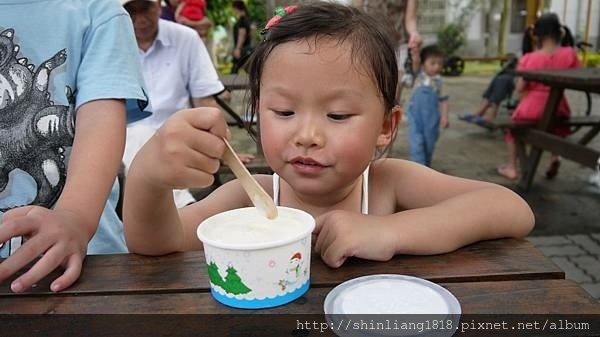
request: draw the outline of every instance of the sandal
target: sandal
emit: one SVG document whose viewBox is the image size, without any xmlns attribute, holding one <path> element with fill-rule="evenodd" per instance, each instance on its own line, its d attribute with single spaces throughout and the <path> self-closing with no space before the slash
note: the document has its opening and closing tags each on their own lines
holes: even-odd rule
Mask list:
<svg viewBox="0 0 600 337">
<path fill-rule="evenodd" d="M 546 170 L 545 175 L 546 179 L 551 180 L 551 179 L 555 178 L 558 173 L 559 168 L 561 163 L 560 160 L 555 160 L 553 161 L 552 161 L 548 169 Z"/>
<path fill-rule="evenodd" d="M 468 122 L 472 122 L 474 118 L 479 117 L 478 115 L 470 114 L 466 114 L 464 115 L 459 115 L 458 119 Z"/>
</svg>

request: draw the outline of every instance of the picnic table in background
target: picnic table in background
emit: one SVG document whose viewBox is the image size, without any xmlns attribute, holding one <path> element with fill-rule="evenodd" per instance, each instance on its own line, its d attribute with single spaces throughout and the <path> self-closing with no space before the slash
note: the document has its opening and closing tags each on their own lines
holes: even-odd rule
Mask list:
<svg viewBox="0 0 600 337">
<path fill-rule="evenodd" d="M 526 81 L 533 81 L 545 84 L 550 87 L 550 93 L 544 109 L 543 117 L 534 125 L 525 123 L 519 124 L 504 125 L 504 127 L 510 127 L 514 132 L 516 146 L 521 168 L 521 179 L 518 186 L 527 191 L 530 187 L 537 169 L 543 151 L 549 151 L 590 168 L 595 169 L 600 157 L 600 151 L 587 146 L 600 131 L 600 116 L 593 115 L 572 117 L 568 120 L 559 120 L 556 113 L 560 100 L 563 96 L 565 89 L 577 90 L 589 93 L 600 93 L 600 69 L 596 68 L 579 68 L 581 69 L 554 70 L 516 71 L 516 75 L 521 77 Z M 588 131 L 576 142 L 569 139 L 556 136 L 551 132 L 556 124 L 562 124 L 579 127 L 589 127 Z M 527 151 L 526 144 L 531 145 L 531 149 Z"/>
<path fill-rule="evenodd" d="M 274 308 L 259 310 L 234 309 L 223 305 L 212 298 L 203 251 L 179 253 L 158 257 L 150 257 L 131 254 L 87 256 L 81 277 L 73 286 L 58 294 L 53 294 L 48 291 L 50 282 L 58 275 L 58 270 L 40 281 L 35 288 L 24 294 L 14 294 L 9 289 L 11 279 L 0 284 L 0 314 L 225 314 L 220 319 L 203 327 L 214 334 L 225 325 L 229 335 L 241 335 L 249 330 L 247 326 L 233 324 L 238 315 L 250 316 L 245 322 L 250 321 L 256 328 L 270 332 L 256 335 L 298 336 L 295 324 L 281 324 L 305 314 L 325 322 L 323 307 L 325 296 L 336 286 L 343 282 L 360 276 L 378 274 L 399 274 L 415 276 L 441 284 L 456 296 L 462 308 L 462 315 L 481 314 L 600 314 L 600 304 L 574 282 L 564 279 L 565 274 L 527 240 L 502 239 L 476 243 L 447 254 L 432 256 L 397 256 L 386 263 L 352 259 L 337 269 L 328 268 L 314 253 L 311 260 L 311 288 L 304 296 L 289 304 Z M 190 327 L 180 323 L 175 326 L 167 324 L 154 327 L 160 331 L 178 333 Z M 35 325 L 49 320 L 31 320 L 26 329 L 43 328 Z M 124 328 L 139 333 L 134 323 Z M 261 315 L 262 314 L 289 314 L 281 316 Z M 162 318 L 152 316 L 155 321 Z"/>
<path fill-rule="evenodd" d="M 256 141 L 256 155 L 254 159 L 245 165 L 250 172 L 254 174 L 272 174 L 273 172 L 266 162 L 262 153 L 262 149 L 258 129 L 258 124 L 251 121 L 244 120 L 240 113 L 236 113 L 229 105 L 221 99 L 217 97 L 217 103 L 231 116 L 232 116 L 237 126 L 248 129 Z M 220 76 L 220 80 L 228 91 L 242 90 L 247 92 L 249 89 L 249 80 L 247 74 L 232 74 Z M 217 173 L 220 181 L 220 175 L 225 174 L 232 174 L 228 166 L 222 165 Z"/>
</svg>

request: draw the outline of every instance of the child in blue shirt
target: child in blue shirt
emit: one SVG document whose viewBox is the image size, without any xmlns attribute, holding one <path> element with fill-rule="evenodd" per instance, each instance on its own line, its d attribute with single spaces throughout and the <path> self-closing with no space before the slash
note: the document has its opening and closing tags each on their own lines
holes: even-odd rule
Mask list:
<svg viewBox="0 0 600 337">
<path fill-rule="evenodd" d="M 79 277 L 86 254 L 127 252 L 121 225 L 114 208 L 119 194 L 115 178 L 123 154 L 126 120 L 133 121 L 148 115 L 142 111 L 147 104 L 131 21 L 124 9 L 115 0 L 34 0 L 26 1 L 0 0 L 0 147 L 0 257 L 8 258 L 0 263 L 0 283 L 35 260 L 30 270 L 12 280 L 11 289 L 15 292 L 22 292 L 60 266 L 65 270 L 50 284 L 50 291 L 60 291 L 71 285 Z"/>
<path fill-rule="evenodd" d="M 410 120 L 409 127 L 409 136 L 410 158 L 411 160 L 426 166 L 430 167 L 434 150 L 439 134 L 439 127 L 446 128 L 449 126 L 448 115 L 448 96 L 443 94 L 441 74 L 444 57 L 443 52 L 435 45 L 431 45 L 422 49 L 420 55 L 421 69 L 416 81 L 408 106 L 408 115 Z"/>
</svg>

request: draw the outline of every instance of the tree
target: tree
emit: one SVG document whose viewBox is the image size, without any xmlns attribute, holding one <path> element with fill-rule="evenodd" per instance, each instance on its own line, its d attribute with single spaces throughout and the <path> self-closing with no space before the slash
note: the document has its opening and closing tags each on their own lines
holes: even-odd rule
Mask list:
<svg viewBox="0 0 600 337">
<path fill-rule="evenodd" d="M 447 25 L 441 30 L 437 33 L 438 45 L 447 57 L 451 56 L 465 43 L 463 28 L 458 25 L 459 24 L 452 23 Z"/>
<path fill-rule="evenodd" d="M 499 30 L 498 37 L 498 44 L 497 55 L 504 55 L 505 53 L 505 39 L 506 41 L 505 35 L 507 28 L 508 19 L 509 11 L 509 5 L 508 0 L 503 0 L 503 4 L 501 17 Z"/>
<path fill-rule="evenodd" d="M 208 272 L 209 280 L 215 285 L 221 286 L 225 283 L 218 271 L 218 267 L 213 260 L 208 266 Z"/>
<path fill-rule="evenodd" d="M 227 274 L 225 278 L 225 282 L 222 287 L 226 292 L 236 295 L 239 294 L 243 294 L 247 293 L 252 290 L 246 286 L 242 281 L 238 274 L 236 269 L 231 266 L 227 267 Z"/>
<path fill-rule="evenodd" d="M 453 22 L 446 25 L 437 33 L 438 40 L 438 44 L 447 57 L 452 55 L 464 44 L 465 40 L 464 32 L 466 29 L 476 9 L 480 7 L 483 0 L 471 0 L 467 1 L 463 0 L 454 0 L 448 2 L 448 7 L 458 13 L 454 18 Z"/>
</svg>

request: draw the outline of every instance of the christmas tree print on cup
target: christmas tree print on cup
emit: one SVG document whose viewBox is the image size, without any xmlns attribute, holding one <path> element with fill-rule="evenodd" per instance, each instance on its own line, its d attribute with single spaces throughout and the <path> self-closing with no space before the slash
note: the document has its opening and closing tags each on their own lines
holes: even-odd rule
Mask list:
<svg viewBox="0 0 600 337">
<path fill-rule="evenodd" d="M 223 212 L 208 218 L 199 225 L 197 235 L 203 243 L 211 289 L 211 293 L 216 300 L 226 305 L 238 308 L 254 309 L 274 307 L 288 303 L 303 295 L 310 288 L 310 270 L 311 236 L 316 221 L 307 213 L 296 209 L 284 207 L 278 207 L 279 216 L 272 220 L 266 219 L 254 206 Z"/>
</svg>

